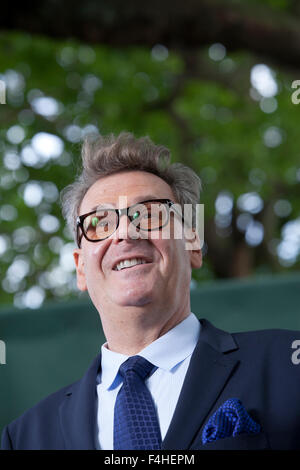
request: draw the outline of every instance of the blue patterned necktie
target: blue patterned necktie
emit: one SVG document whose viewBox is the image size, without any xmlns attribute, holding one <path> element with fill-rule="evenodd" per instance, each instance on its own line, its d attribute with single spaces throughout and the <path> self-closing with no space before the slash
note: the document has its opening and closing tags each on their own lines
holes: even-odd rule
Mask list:
<svg viewBox="0 0 300 470">
<path fill-rule="evenodd" d="M 144 358 L 140 356 L 132 356 L 121 365 L 119 371 L 123 378 L 123 384 L 118 393 L 116 400 L 114 411 L 114 450 L 150 450 L 161 449 L 161 436 L 160 429 L 153 400 L 151 395 L 144 382 L 146 377 L 157 368 Z"/>
</svg>

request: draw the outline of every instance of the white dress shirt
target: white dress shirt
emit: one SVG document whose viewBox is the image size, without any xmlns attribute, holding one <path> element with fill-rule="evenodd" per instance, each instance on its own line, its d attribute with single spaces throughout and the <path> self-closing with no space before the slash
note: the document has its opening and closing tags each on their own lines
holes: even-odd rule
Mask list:
<svg viewBox="0 0 300 470">
<path fill-rule="evenodd" d="M 201 325 L 196 316 L 192 312 L 187 318 L 136 354 L 143 357 L 158 367 L 152 375 L 144 381 L 152 396 L 156 409 L 161 432 L 161 436 L 163 441 L 170 424 L 182 387 L 190 361 L 191 356 L 198 341 Z M 118 371 L 121 364 L 128 359 L 128 356 L 107 349 L 107 342 L 101 346 L 101 370 L 97 378 L 97 390 L 98 402 L 97 423 L 98 427 L 96 435 L 98 436 L 96 447 L 103 450 L 113 450 L 113 433 L 114 411 L 115 402 L 118 392 L 122 385 L 122 378 Z"/>
</svg>

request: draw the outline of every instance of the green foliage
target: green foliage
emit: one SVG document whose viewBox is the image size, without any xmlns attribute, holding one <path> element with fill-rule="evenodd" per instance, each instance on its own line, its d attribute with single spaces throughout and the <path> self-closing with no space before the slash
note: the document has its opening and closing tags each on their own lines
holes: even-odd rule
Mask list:
<svg viewBox="0 0 300 470">
<path fill-rule="evenodd" d="M 157 143 L 164 144 L 171 149 L 174 161 L 181 161 L 192 166 L 202 178 L 204 189 L 201 202 L 205 203 L 206 220 L 213 220 L 215 213 L 214 203 L 220 191 L 228 191 L 232 196 L 234 205 L 241 194 L 255 192 L 263 198 L 266 206 L 282 198 L 291 204 L 290 214 L 281 217 L 275 216 L 271 229 L 262 222 L 272 237 L 266 241 L 274 247 L 280 240 L 282 226 L 290 220 L 296 220 L 300 212 L 298 127 L 300 108 L 291 103 L 291 77 L 277 71 L 277 109 L 272 112 L 262 112 L 261 101 L 250 97 L 250 71 L 256 60 L 247 54 L 233 54 L 219 63 L 212 63 L 204 49 L 200 55 L 211 69 L 215 79 L 189 76 L 182 57 L 171 51 L 163 57 L 156 56 L 145 48 L 114 49 L 100 45 L 91 47 L 74 41 L 61 42 L 17 33 L 2 33 L 0 37 L 1 63 L 0 77 L 7 82 L 7 104 L 0 106 L 0 132 L 1 170 L 0 219 L 1 223 L 0 252 L 2 247 L 0 278 L 2 285 L 1 301 L 23 306 L 26 292 L 33 286 L 40 286 L 36 298 L 67 298 L 78 295 L 73 272 L 67 262 L 62 259 L 61 250 L 66 245 L 69 260 L 72 243 L 61 216 L 58 195 L 61 190 L 74 179 L 80 160 L 80 137 L 76 134 L 91 124 L 103 134 L 128 130 L 139 136 L 148 135 Z M 32 145 L 32 138 L 43 131 L 60 138 L 65 147 L 57 158 L 46 158 L 43 163 L 32 164 L 22 156 L 23 149 Z M 24 191 L 29 182 L 37 182 L 44 190 L 41 202 L 27 206 L 24 200 Z M 55 114 L 48 116 L 40 115 L 34 106 L 35 100 L 42 97 L 52 97 L 58 107 Z M 216 268 L 212 259 L 208 256 L 203 268 L 193 275 L 196 280 L 211 279 L 216 275 Z M 39 226 L 46 214 L 54 215 L 58 221 L 56 230 L 48 231 Z M 9 129 L 16 125 L 21 126 L 25 134 L 24 139 L 9 138 Z M 266 260 L 258 256 L 253 267 L 252 274 L 265 270 Z M 297 259 L 278 268 L 284 270 L 299 268 L 299 255 Z M 266 145 L 266 131 L 274 129 L 273 143 Z M 16 168 L 7 163 L 7 153 L 15 153 L 15 158 Z M 283 8 L 286 2 L 269 1 L 275 8 Z M 8 270 L 16 260 L 21 260 L 21 268 Z M 278 259 L 273 247 L 269 254 Z M 16 71 L 18 84 L 12 85 Z M 273 146 L 276 136 L 281 138 L 280 142 Z M 23 241 L 18 230 L 24 228 Z M 231 237 L 231 231 L 220 235 Z M 272 271 L 274 267 L 271 263 L 267 269 Z"/>
</svg>

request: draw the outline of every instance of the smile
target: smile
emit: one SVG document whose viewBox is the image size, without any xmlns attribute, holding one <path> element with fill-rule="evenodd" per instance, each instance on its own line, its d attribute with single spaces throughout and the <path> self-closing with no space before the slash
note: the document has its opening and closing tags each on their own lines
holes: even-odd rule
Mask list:
<svg viewBox="0 0 300 470">
<path fill-rule="evenodd" d="M 148 264 L 146 260 L 139 258 L 134 258 L 132 259 L 128 259 L 120 261 L 113 269 L 117 271 L 120 271 L 124 269 L 133 267 L 139 265 L 144 264 Z"/>
</svg>

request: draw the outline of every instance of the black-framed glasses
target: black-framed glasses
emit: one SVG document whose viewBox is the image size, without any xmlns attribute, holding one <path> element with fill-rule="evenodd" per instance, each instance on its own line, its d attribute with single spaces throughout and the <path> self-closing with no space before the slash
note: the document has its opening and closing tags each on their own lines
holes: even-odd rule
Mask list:
<svg viewBox="0 0 300 470">
<path fill-rule="evenodd" d="M 77 235 L 77 242 L 79 249 L 83 235 L 89 242 L 98 242 L 107 239 L 118 229 L 121 215 L 126 215 L 135 227 L 137 231 L 148 231 L 159 230 L 165 226 L 169 221 L 170 208 L 173 206 L 174 210 L 178 213 L 176 209 L 176 204 L 172 201 L 168 199 L 150 199 L 152 200 L 143 201 L 123 209 L 105 208 L 100 207 L 88 213 L 77 217 L 76 221 Z M 81 229 L 81 234 L 78 230 Z M 183 219 L 182 215 L 179 214 Z"/>
</svg>

